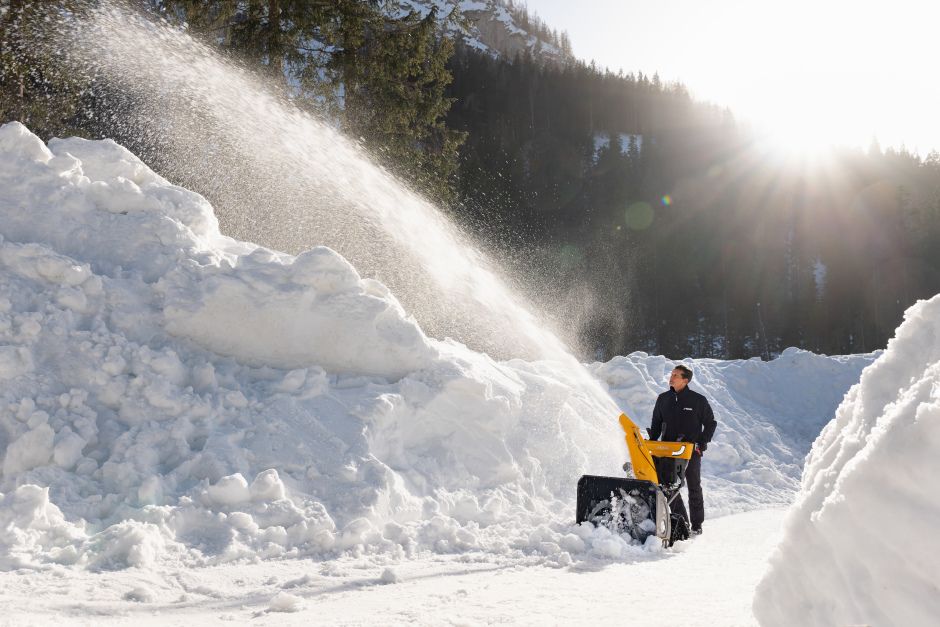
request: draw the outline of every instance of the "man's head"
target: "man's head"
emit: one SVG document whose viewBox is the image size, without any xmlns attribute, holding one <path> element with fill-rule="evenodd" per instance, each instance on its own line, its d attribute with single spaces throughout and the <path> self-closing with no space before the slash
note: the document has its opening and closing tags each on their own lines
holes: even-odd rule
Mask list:
<svg viewBox="0 0 940 627">
<path fill-rule="evenodd" d="M 680 364 L 672 370 L 669 381 L 670 386 L 677 392 L 682 391 L 692 379 L 692 371 L 684 365 Z"/>
</svg>

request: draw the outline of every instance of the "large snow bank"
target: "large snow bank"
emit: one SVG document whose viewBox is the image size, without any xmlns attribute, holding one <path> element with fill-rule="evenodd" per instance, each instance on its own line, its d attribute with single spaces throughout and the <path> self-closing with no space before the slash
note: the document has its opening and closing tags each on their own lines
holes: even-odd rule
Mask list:
<svg viewBox="0 0 940 627">
<path fill-rule="evenodd" d="M 362 277 L 338 254 L 321 247 L 294 257 L 221 236 L 211 206 L 200 196 L 170 184 L 111 141 L 52 140 L 48 147 L 17 122 L 0 127 L 0 558 L 3 570 L 66 563 L 100 570 L 141 566 L 168 559 L 189 565 L 292 555 L 327 557 L 341 552 L 410 555 L 417 551 L 481 551 L 563 565 L 574 559 L 637 557 L 656 548 L 636 546 L 606 531 L 572 526 L 576 480 L 582 473 L 617 474 L 625 457 L 617 403 L 643 424 L 673 362 L 640 354 L 592 366 L 595 379 L 574 362 L 498 362 L 455 343 L 427 338 L 383 285 Z M 792 350 L 774 362 L 696 362 L 696 382 L 716 406 L 721 427 L 705 463 L 709 515 L 781 502 L 794 492 L 799 459 L 869 357 L 827 358 Z M 804 400 L 786 392 L 797 386 L 807 390 Z"/>
<path fill-rule="evenodd" d="M 799 498 L 788 514 L 782 539 L 755 594 L 754 612 L 765 625 L 834 625 L 838 624 L 913 625 L 934 624 L 940 614 L 940 545 L 936 530 L 940 515 L 940 503 L 935 482 L 940 470 L 940 304 L 940 295 L 912 306 L 883 355 L 865 371 L 814 444 L 805 466 Z"/>
<path fill-rule="evenodd" d="M 56 262 L 48 260 L 36 263 L 63 265 L 54 278 L 38 270 L 41 280 L 56 280 L 61 273 L 81 314 L 97 310 L 93 301 L 102 296 L 100 276 L 134 275 L 155 287 L 146 294 L 150 302 L 135 303 L 135 308 L 162 310 L 163 328 L 171 334 L 189 338 L 209 349 L 247 363 L 287 369 L 313 363 L 334 370 L 398 377 L 429 363 L 435 353 L 420 330 L 381 284 L 360 278 L 347 261 L 329 249 L 319 247 L 295 258 L 221 236 L 211 207 L 201 196 L 169 184 L 125 149 L 110 141 L 94 142 L 76 138 L 51 141 L 48 149 L 21 124 L 5 125 L 0 141 L 5 166 L 0 176 L 5 207 L 2 235 L 9 241 L 42 244 L 63 256 Z M 39 248 L 8 248 L 6 259 L 48 256 Z"/>
<path fill-rule="evenodd" d="M 0 473 L 6 568 L 71 561 L 103 569 L 142 564 L 165 555 L 200 561 L 364 549 L 399 552 L 425 548 L 449 551 L 483 547 L 502 552 L 529 547 L 531 530 L 568 512 L 556 499 L 571 492 L 578 475 L 589 467 L 610 472 L 620 463 L 619 443 L 606 432 L 615 427 L 613 403 L 578 369 L 566 364 L 501 364 L 454 343 L 429 340 L 382 284 L 363 278 L 337 253 L 322 247 L 294 257 L 222 237 L 207 201 L 160 178 L 129 152 L 110 141 L 54 140 L 47 147 L 18 122 L 0 128 Z M 561 555 L 557 544 L 542 552 Z"/>
</svg>

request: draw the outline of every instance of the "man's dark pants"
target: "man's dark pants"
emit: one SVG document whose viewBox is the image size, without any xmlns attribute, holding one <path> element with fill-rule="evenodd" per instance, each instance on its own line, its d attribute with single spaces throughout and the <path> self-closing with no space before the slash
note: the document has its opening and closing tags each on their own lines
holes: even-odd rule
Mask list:
<svg viewBox="0 0 940 627">
<path fill-rule="evenodd" d="M 691 517 L 687 514 L 681 494 L 677 496 L 671 508 L 689 521 L 692 529 L 701 529 L 704 518 L 704 505 L 701 484 L 701 455 L 694 451 L 686 470 L 685 479 L 689 494 L 689 506 Z"/>
</svg>

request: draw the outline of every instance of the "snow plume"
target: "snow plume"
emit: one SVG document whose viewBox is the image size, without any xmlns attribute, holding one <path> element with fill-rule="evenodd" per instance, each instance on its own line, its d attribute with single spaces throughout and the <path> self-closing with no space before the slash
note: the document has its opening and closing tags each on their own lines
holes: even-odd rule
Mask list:
<svg viewBox="0 0 940 627">
<path fill-rule="evenodd" d="M 799 498 L 788 514 L 782 539 L 754 599 L 754 614 L 766 625 L 832 625 L 836 624 L 909 625 L 932 625 L 940 614 L 940 568 L 937 564 L 936 522 L 940 519 L 940 502 L 936 497 L 935 479 L 940 470 L 937 452 L 940 447 L 940 295 L 912 306 L 883 355 L 865 371 L 814 444 L 805 466 Z"/>
<path fill-rule="evenodd" d="M 363 275 L 381 279 L 433 337 L 452 337 L 494 355 L 556 360 L 570 357 L 567 348 L 532 306 L 514 289 L 470 233 L 458 227 L 433 205 L 383 168 L 359 144 L 342 135 L 326 121 L 303 110 L 263 78 L 169 24 L 152 20 L 118 0 L 99 0 L 82 18 L 49 16 L 50 40 L 70 51 L 64 59 L 72 71 L 90 77 L 107 92 L 109 126 L 148 153 L 148 160 L 173 180 L 183 181 L 213 198 L 224 233 L 295 254 L 325 244 L 351 262 Z M 181 332 L 226 332 L 204 321 L 219 314 L 217 302 L 207 302 L 196 327 L 174 327 Z M 212 289 L 223 299 L 236 288 L 224 271 L 216 275 Z M 298 329 L 283 338 L 293 346 L 274 349 L 283 357 L 304 334 Z M 296 267 L 323 262 L 326 256 L 299 260 Z M 214 337 L 211 346 L 227 345 L 234 339 Z M 259 276 L 265 272 L 259 265 L 252 274 Z"/>
</svg>

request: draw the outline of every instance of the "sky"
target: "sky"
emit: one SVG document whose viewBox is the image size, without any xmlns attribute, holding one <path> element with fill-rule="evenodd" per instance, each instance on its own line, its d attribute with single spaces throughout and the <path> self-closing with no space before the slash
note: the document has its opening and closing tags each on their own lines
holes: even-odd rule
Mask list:
<svg viewBox="0 0 940 627">
<path fill-rule="evenodd" d="M 756 123 L 780 148 L 811 151 L 832 143 L 869 147 L 874 137 L 884 146 L 902 146 L 924 155 L 940 146 L 940 124 L 936 124 L 936 111 L 940 110 L 940 82 L 932 79 L 936 49 L 931 28 L 940 21 L 939 5 L 921 0 L 874 1 L 870 0 L 793 0 L 787 3 L 747 0 L 664 0 L 660 1 L 614 0 L 528 0 L 528 7 L 554 28 L 568 31 L 576 56 L 613 70 L 658 72 L 663 80 L 683 82 L 697 98 L 729 106 L 735 113 Z"/>
</svg>

